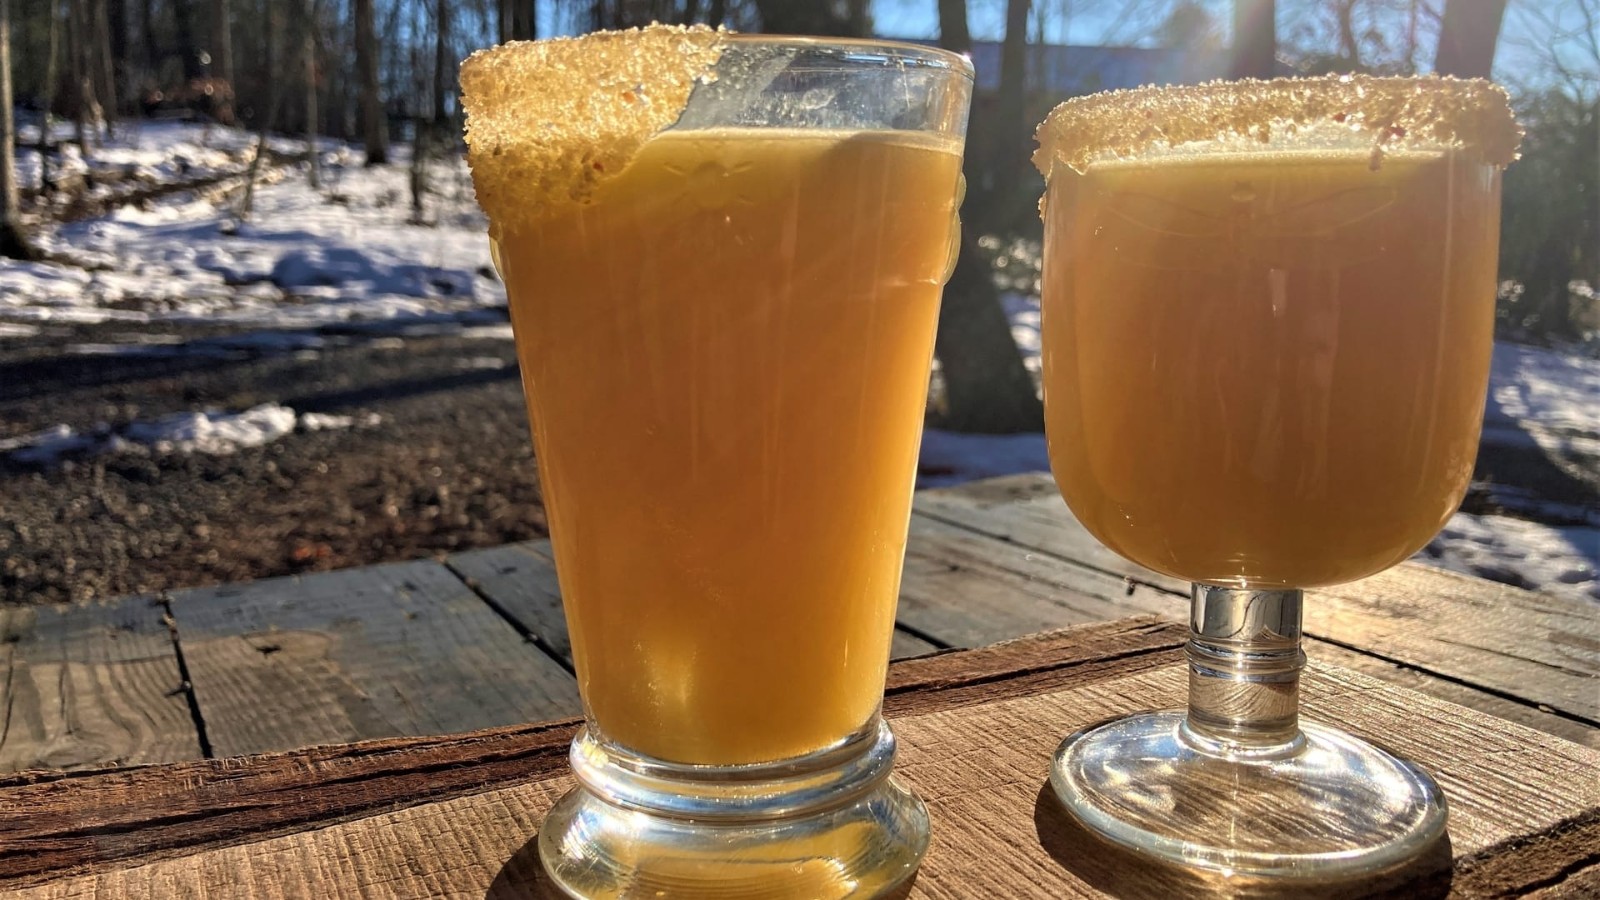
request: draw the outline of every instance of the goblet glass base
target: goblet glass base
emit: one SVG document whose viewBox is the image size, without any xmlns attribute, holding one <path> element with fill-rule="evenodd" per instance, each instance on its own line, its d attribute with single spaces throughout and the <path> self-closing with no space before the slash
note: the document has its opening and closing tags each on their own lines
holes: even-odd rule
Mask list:
<svg viewBox="0 0 1600 900">
<path fill-rule="evenodd" d="M 675 764 L 633 755 L 581 730 L 570 753 L 579 786 L 559 800 L 541 827 L 537 845 L 544 870 L 561 889 L 574 897 L 681 897 L 822 898 L 882 895 L 913 875 L 928 846 L 930 829 L 926 808 L 916 796 L 889 776 L 896 744 L 886 724 L 879 720 L 833 749 L 778 763 L 724 767 Z"/>
<path fill-rule="evenodd" d="M 1344 732 L 1314 724 L 1301 724 L 1299 735 L 1279 745 L 1245 748 L 1213 741 L 1189 729 L 1182 710 L 1139 714 L 1083 730 L 1068 737 L 1056 751 L 1050 780 L 1056 794 L 1080 823 L 1104 839 L 1180 867 L 1267 878 L 1335 879 L 1378 872 L 1401 865 L 1427 850 L 1445 832 L 1446 800 L 1435 782 L 1418 768 Z"/>
</svg>

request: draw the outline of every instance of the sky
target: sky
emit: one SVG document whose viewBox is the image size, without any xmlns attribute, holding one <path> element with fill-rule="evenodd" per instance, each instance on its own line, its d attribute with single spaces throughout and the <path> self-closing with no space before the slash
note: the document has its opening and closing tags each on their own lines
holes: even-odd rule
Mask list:
<svg viewBox="0 0 1600 900">
<path fill-rule="evenodd" d="M 1554 52 L 1573 70 L 1588 75 L 1590 97 L 1600 90 L 1600 67 L 1578 40 L 1551 41 L 1552 33 L 1576 31 L 1580 23 L 1577 4 L 1596 0 L 1509 0 L 1496 56 L 1495 76 L 1515 88 L 1538 88 L 1552 78 L 1547 61 Z M 1035 0 L 1030 23 L 1030 38 L 1036 40 L 1041 26 L 1046 42 L 1073 44 L 1148 44 L 1167 4 L 1156 0 Z M 915 39 L 938 38 L 937 0 L 872 0 L 873 19 L 878 36 Z M 969 28 L 975 40 L 998 40 L 1003 37 L 1006 0 L 968 0 Z M 1316 0 L 1278 0 L 1279 40 Z M 556 3 L 540 4 L 540 34 L 558 34 L 570 29 L 568 23 L 556 21 Z M 1229 28 L 1233 0 L 1197 0 L 1209 10 L 1224 32 Z"/>
</svg>

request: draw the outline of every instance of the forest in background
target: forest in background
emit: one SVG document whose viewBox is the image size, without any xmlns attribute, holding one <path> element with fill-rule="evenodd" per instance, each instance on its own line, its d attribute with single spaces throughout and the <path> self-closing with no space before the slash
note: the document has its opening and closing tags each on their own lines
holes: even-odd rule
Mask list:
<svg viewBox="0 0 1600 900">
<path fill-rule="evenodd" d="M 1136 0 L 1110 5 L 1089 0 L 923 0 L 939 44 L 960 51 L 971 48 L 974 22 L 993 22 L 986 36 L 1001 41 L 999 88 L 975 110 L 969 143 L 966 245 L 947 295 L 938 351 L 946 391 L 941 424 L 966 431 L 1012 431 L 1037 429 L 1040 413 L 1031 378 L 1015 357 L 979 237 L 1035 239 L 1034 201 L 1041 186 L 1028 161 L 1033 126 L 1057 100 L 1029 82 L 1027 47 L 1071 33 L 1070 22 L 1101 22 L 1095 43 L 1174 47 L 1228 55 L 1234 76 L 1334 72 L 1496 74 L 1509 86 L 1528 133 L 1522 160 L 1506 174 L 1500 325 L 1506 335 L 1538 342 L 1592 339 L 1600 324 L 1600 96 L 1600 0 Z M 0 254 L 28 255 L 29 208 L 72 186 L 53 177 L 69 142 L 86 158 L 116 123 L 135 118 L 194 117 L 258 131 L 353 141 L 374 165 L 388 163 L 390 142 L 413 143 L 412 164 L 420 185 L 428 158 L 460 151 L 457 62 L 471 50 L 501 41 L 662 22 L 719 24 L 741 31 L 865 36 L 880 32 L 876 19 L 917 4 L 836 0 L 16 0 L 2 0 L 10 27 L 10 94 L 20 117 L 71 125 L 37 132 L 42 164 L 34 185 L 1 176 L 9 200 L 0 234 Z M 1497 52 L 1515 51 L 1516 66 L 1492 70 Z"/>
</svg>

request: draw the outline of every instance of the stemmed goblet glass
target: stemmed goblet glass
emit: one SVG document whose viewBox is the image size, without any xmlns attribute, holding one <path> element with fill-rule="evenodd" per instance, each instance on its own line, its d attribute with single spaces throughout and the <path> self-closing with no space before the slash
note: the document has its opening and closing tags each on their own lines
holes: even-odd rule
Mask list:
<svg viewBox="0 0 1600 900">
<path fill-rule="evenodd" d="M 1298 719 L 1302 589 L 1353 581 L 1390 567 L 1417 552 L 1458 508 L 1473 467 L 1487 385 L 1494 313 L 1501 169 L 1513 159 L 1519 134 L 1502 89 L 1483 81 L 1345 76 L 1136 89 L 1067 101 L 1041 125 L 1036 163 L 1047 178 L 1042 322 L 1044 399 L 1052 471 L 1070 509 L 1099 540 L 1135 563 L 1192 582 L 1188 709 L 1140 714 L 1076 732 L 1057 751 L 1050 782 L 1068 810 L 1091 831 L 1125 847 L 1187 867 L 1266 876 L 1341 876 L 1388 868 L 1425 849 L 1444 832 L 1447 806 L 1438 785 L 1422 770 L 1347 732 Z"/>
</svg>

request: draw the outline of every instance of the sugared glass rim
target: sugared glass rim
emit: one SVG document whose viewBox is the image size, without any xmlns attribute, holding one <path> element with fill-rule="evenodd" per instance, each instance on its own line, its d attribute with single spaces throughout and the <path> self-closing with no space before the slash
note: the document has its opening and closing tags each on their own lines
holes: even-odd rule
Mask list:
<svg viewBox="0 0 1600 900">
<path fill-rule="evenodd" d="M 1430 76 L 1405 77 L 1333 75 L 1316 77 L 1214 81 L 1196 85 L 1150 86 L 1100 93 L 1067 100 L 1055 108 L 1037 130 L 1034 163 L 1047 178 L 1057 161 L 1081 172 L 1095 161 L 1137 158 L 1153 152 L 1193 147 L 1196 152 L 1247 147 L 1268 151 L 1311 129 L 1346 131 L 1369 142 L 1376 159 L 1390 150 L 1457 148 L 1488 164 L 1503 166 L 1513 161 L 1522 135 L 1504 89 L 1488 80 Z"/>
</svg>

